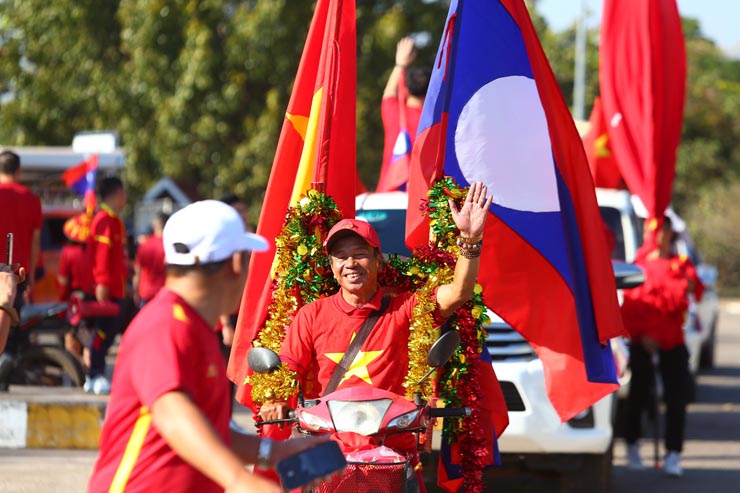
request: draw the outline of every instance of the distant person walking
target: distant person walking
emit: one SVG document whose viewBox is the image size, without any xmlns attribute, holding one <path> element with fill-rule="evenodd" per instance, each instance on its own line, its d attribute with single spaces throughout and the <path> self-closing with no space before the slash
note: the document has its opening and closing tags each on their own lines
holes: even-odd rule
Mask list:
<svg viewBox="0 0 740 493">
<path fill-rule="evenodd" d="M 397 43 L 395 63 L 384 90 L 381 103 L 381 114 L 384 130 L 384 148 L 382 166 L 377 188 L 378 192 L 398 190 L 404 187 L 409 178 L 408 161 L 415 139 L 431 75 L 430 68 L 408 68 L 416 58 L 413 39 L 405 36 Z"/>
<path fill-rule="evenodd" d="M 656 233 L 656 247 L 644 245 L 638 252 L 635 263 L 644 269 L 646 282 L 640 287 L 625 291 L 622 312 L 625 325 L 631 336 L 630 366 L 632 373 L 627 408 L 625 436 L 628 447 L 628 467 L 635 469 L 644 469 L 637 444 L 641 434 L 642 415 L 654 399 L 655 371 L 653 360 L 656 355 L 663 384 L 663 399 L 666 405 L 665 434 L 666 454 L 662 470 L 670 476 L 679 477 L 683 472 L 680 463 L 680 455 L 683 449 L 685 422 L 690 386 L 689 357 L 684 338 L 683 327 L 688 308 L 688 292 L 693 292 L 697 300 L 701 299 L 704 288 L 691 261 L 674 253 L 675 234 L 670 218 L 666 217 L 662 226 Z"/>
<path fill-rule="evenodd" d="M 6 237 L 8 233 L 13 233 L 13 263 L 19 263 L 24 269 L 27 274 L 25 281 L 18 286 L 14 307 L 20 313 L 26 297 L 30 296 L 33 287 L 34 273 L 39 261 L 41 246 L 41 232 L 43 221 L 41 202 L 39 198 L 26 187 L 20 183 L 21 169 L 21 161 L 18 155 L 10 151 L 0 152 L 0 261 L 4 262 L 7 258 L 7 250 Z"/>
<path fill-rule="evenodd" d="M 110 393 L 110 383 L 105 374 L 106 363 L 105 359 L 116 335 L 122 330 L 124 301 L 128 271 L 125 254 L 126 230 L 120 215 L 126 205 L 127 195 L 122 181 L 116 177 L 106 177 L 99 184 L 99 195 L 102 203 L 92 222 L 89 246 L 95 290 L 94 295 L 98 302 L 113 302 L 119 305 L 119 315 L 112 317 L 99 317 L 96 322 L 96 329 L 90 348 L 90 366 L 85 386 L 86 391 L 101 394 Z"/>
<path fill-rule="evenodd" d="M 163 228 L 169 217 L 166 213 L 159 213 L 152 222 L 152 234 L 145 239 L 138 247 L 135 259 L 134 266 L 133 288 L 138 298 L 137 306 L 142 307 L 154 297 L 165 284 L 165 256 L 162 237 Z"/>
</svg>

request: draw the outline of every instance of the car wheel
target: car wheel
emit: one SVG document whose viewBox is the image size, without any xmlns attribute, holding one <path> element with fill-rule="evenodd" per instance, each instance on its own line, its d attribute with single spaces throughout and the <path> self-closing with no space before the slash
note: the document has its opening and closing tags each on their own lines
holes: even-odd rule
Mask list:
<svg viewBox="0 0 740 493">
<path fill-rule="evenodd" d="M 54 346 L 34 346 L 24 351 L 19 358 L 13 373 L 12 383 L 36 386 L 52 386 L 81 387 L 84 383 L 84 370 L 77 359 L 63 348 Z"/>
<path fill-rule="evenodd" d="M 716 330 L 716 320 L 712 325 L 710 335 L 704 344 L 701 349 L 699 364 L 700 369 L 710 369 L 714 368 L 715 362 Z"/>
</svg>

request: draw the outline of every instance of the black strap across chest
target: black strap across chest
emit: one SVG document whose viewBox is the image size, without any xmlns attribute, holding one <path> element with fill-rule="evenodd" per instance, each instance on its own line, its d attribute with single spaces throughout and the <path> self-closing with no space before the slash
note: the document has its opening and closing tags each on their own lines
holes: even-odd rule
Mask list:
<svg viewBox="0 0 740 493">
<path fill-rule="evenodd" d="M 323 392 L 324 395 L 334 392 L 352 364 L 360 349 L 381 316 L 387 308 L 390 302 L 390 296 L 384 295 L 379 309 L 375 310 L 369 314 L 355 337 L 350 344 L 335 370 L 326 388 Z"/>
</svg>

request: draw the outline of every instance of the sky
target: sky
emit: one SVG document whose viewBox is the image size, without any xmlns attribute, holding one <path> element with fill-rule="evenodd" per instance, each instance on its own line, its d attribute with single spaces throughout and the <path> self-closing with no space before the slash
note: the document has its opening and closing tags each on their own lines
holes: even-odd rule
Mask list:
<svg viewBox="0 0 740 493">
<path fill-rule="evenodd" d="M 714 41 L 726 52 L 740 57 L 740 0 L 677 0 L 680 13 L 683 17 L 697 18 L 700 22 L 700 26 L 703 34 Z M 596 26 L 600 23 L 602 0 L 540 0 L 538 5 L 540 10 L 547 20 L 550 27 L 556 31 L 560 31 L 570 26 L 575 20 L 583 3 L 591 13 L 588 19 L 588 27 Z"/>
</svg>

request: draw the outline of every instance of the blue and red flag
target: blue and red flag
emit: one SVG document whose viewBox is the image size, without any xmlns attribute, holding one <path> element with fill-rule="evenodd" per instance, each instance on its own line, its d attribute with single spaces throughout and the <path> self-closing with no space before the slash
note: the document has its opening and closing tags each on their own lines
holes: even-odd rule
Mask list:
<svg viewBox="0 0 740 493">
<path fill-rule="evenodd" d="M 66 185 L 72 190 L 83 197 L 83 202 L 88 213 L 94 211 L 96 204 L 95 187 L 99 158 L 98 154 L 92 154 L 91 156 L 73 167 L 68 169 L 62 174 L 62 178 Z"/>
<path fill-rule="evenodd" d="M 494 198 L 486 226 L 479 278 L 486 304 L 531 342 L 543 363 L 547 395 L 563 422 L 569 419 L 618 388 L 614 362 L 608 340 L 625 334 L 618 306 L 614 278 L 590 172 L 581 141 L 522 0 L 453 0 L 435 63 L 412 156 L 407 223 L 407 243 L 411 248 L 426 244 L 430 233 L 419 207 L 433 181 L 444 175 L 452 176 L 463 186 L 482 180 Z"/>
</svg>

